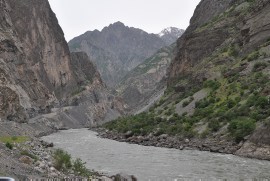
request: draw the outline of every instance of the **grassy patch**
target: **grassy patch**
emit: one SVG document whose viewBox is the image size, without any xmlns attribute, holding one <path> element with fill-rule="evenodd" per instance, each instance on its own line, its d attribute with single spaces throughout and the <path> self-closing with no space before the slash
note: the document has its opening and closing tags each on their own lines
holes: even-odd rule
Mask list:
<svg viewBox="0 0 270 181">
<path fill-rule="evenodd" d="M 3 136 L 1 137 L 0 138 L 0 142 L 5 143 L 9 142 L 10 143 L 21 143 L 25 142 L 29 140 L 29 137 L 25 136 Z"/>
</svg>

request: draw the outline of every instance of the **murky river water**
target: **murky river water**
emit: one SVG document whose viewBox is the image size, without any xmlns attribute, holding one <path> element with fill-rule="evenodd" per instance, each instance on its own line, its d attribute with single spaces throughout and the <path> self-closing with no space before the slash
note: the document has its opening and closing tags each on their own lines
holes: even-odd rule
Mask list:
<svg viewBox="0 0 270 181">
<path fill-rule="evenodd" d="M 95 132 L 84 129 L 77 130 L 70 130 L 62 131 L 42 138 L 46 141 L 54 143 L 56 148 L 61 148 L 69 152 L 74 157 L 80 158 L 87 163 L 88 168 L 101 172 L 109 174 L 123 173 L 136 176 L 140 180 L 149 180 L 153 181 L 160 180 L 223 180 L 237 180 L 270 179 L 270 162 L 252 159 L 243 158 L 231 155 L 216 154 L 208 152 L 204 152 L 187 150 L 182 151 L 174 149 L 152 147 L 148 147 L 117 142 L 112 140 L 104 139 L 97 137 Z"/>
</svg>

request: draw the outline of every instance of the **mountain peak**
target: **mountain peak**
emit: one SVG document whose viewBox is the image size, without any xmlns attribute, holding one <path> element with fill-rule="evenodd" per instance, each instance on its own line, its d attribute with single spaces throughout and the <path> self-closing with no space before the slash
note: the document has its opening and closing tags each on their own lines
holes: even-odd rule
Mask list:
<svg viewBox="0 0 270 181">
<path fill-rule="evenodd" d="M 118 21 L 114 23 L 109 25 L 109 27 L 126 27 L 125 24 L 119 21 Z"/>
<path fill-rule="evenodd" d="M 159 33 L 158 36 L 166 42 L 166 44 L 169 44 L 167 45 L 174 43 L 185 31 L 185 30 L 174 27 L 170 27 L 166 28 Z"/>
<path fill-rule="evenodd" d="M 172 34 L 173 34 L 179 37 L 183 34 L 185 30 L 174 27 L 169 27 L 164 29 L 158 34 L 160 37 L 161 37 L 165 35 Z"/>
</svg>

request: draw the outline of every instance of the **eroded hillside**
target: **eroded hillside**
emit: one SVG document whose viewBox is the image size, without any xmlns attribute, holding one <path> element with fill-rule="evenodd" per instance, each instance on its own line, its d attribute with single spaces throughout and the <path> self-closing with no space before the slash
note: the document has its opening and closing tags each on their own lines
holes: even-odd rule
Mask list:
<svg viewBox="0 0 270 181">
<path fill-rule="evenodd" d="M 241 0 L 227 0 L 223 1 L 217 0 L 204 0 L 197 6 L 189 27 L 177 43 L 177 53 L 169 68 L 168 88 L 161 100 L 152 107 L 148 113 L 121 119 L 107 124 L 107 128 L 116 130 L 123 133 L 128 133 L 128 137 L 134 135 L 135 137 L 128 139 L 131 141 L 148 144 L 151 136 L 158 136 L 164 134 L 169 134 L 158 139 L 164 140 L 159 145 L 167 142 L 166 146 L 179 148 L 179 143 L 188 147 L 196 147 L 202 150 L 209 150 L 217 152 L 233 153 L 246 156 L 266 159 L 270 159 L 269 151 L 269 118 L 270 114 L 269 91 L 269 69 L 270 55 L 269 51 L 270 39 L 269 33 L 270 29 L 269 17 L 270 5 L 268 0 L 249 1 Z M 168 141 L 168 135 L 173 137 L 173 141 Z M 136 135 L 146 136 L 137 140 Z"/>
</svg>

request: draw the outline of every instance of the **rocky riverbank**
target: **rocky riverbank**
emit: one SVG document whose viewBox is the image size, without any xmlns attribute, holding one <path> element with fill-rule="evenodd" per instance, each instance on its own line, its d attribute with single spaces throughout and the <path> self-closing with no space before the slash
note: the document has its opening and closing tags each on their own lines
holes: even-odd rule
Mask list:
<svg viewBox="0 0 270 181">
<path fill-rule="evenodd" d="M 0 127 L 0 176 L 7 176 L 17 179 L 15 180 L 49 179 L 83 179 L 82 177 L 78 177 L 71 171 L 67 173 L 64 173 L 58 170 L 54 166 L 54 161 L 53 157 L 55 149 L 53 143 L 48 143 L 44 141 L 39 137 L 51 134 L 58 131 L 61 127 L 58 128 L 54 125 L 48 122 L 24 124 L 12 122 L 1 122 Z M 110 181 L 115 180 L 122 180 L 126 179 L 132 181 L 137 179 L 135 177 L 125 176 L 119 175 L 109 176 L 93 171 L 93 175 L 92 180 Z M 6 143 L 9 141 L 10 145 Z"/>
<path fill-rule="evenodd" d="M 25 138 L 30 140 L 25 142 L 19 143 L 10 143 L 11 146 L 9 146 L 5 143 L 0 143 L 0 162 L 2 163 L 0 166 L 0 171 L 1 175 L 13 177 L 17 180 L 39 179 L 52 178 L 72 178 L 75 176 L 71 174 L 67 175 L 59 171 L 54 167 L 53 162 L 52 150 L 53 144 L 51 143 L 47 143 L 43 141 L 36 138 L 35 139 L 31 138 Z"/>
<path fill-rule="evenodd" d="M 132 144 L 137 144 L 145 146 L 152 146 L 159 147 L 172 148 L 182 150 L 197 149 L 195 150 L 206 151 L 228 154 L 234 154 L 240 156 L 268 160 L 270 160 L 269 157 L 262 154 L 253 155 L 251 154 L 242 154 L 241 149 L 246 145 L 242 142 L 238 144 L 232 141 L 227 140 L 220 137 L 214 137 L 202 139 L 196 138 L 189 139 L 187 138 L 182 138 L 175 136 L 171 136 L 164 134 L 157 136 L 151 134 L 144 136 L 136 136 L 131 133 L 133 132 L 128 132 L 124 134 L 118 133 L 101 128 L 98 128 L 94 130 L 99 133 L 97 135 L 103 138 L 115 140 L 121 142 L 126 142 Z"/>
</svg>

